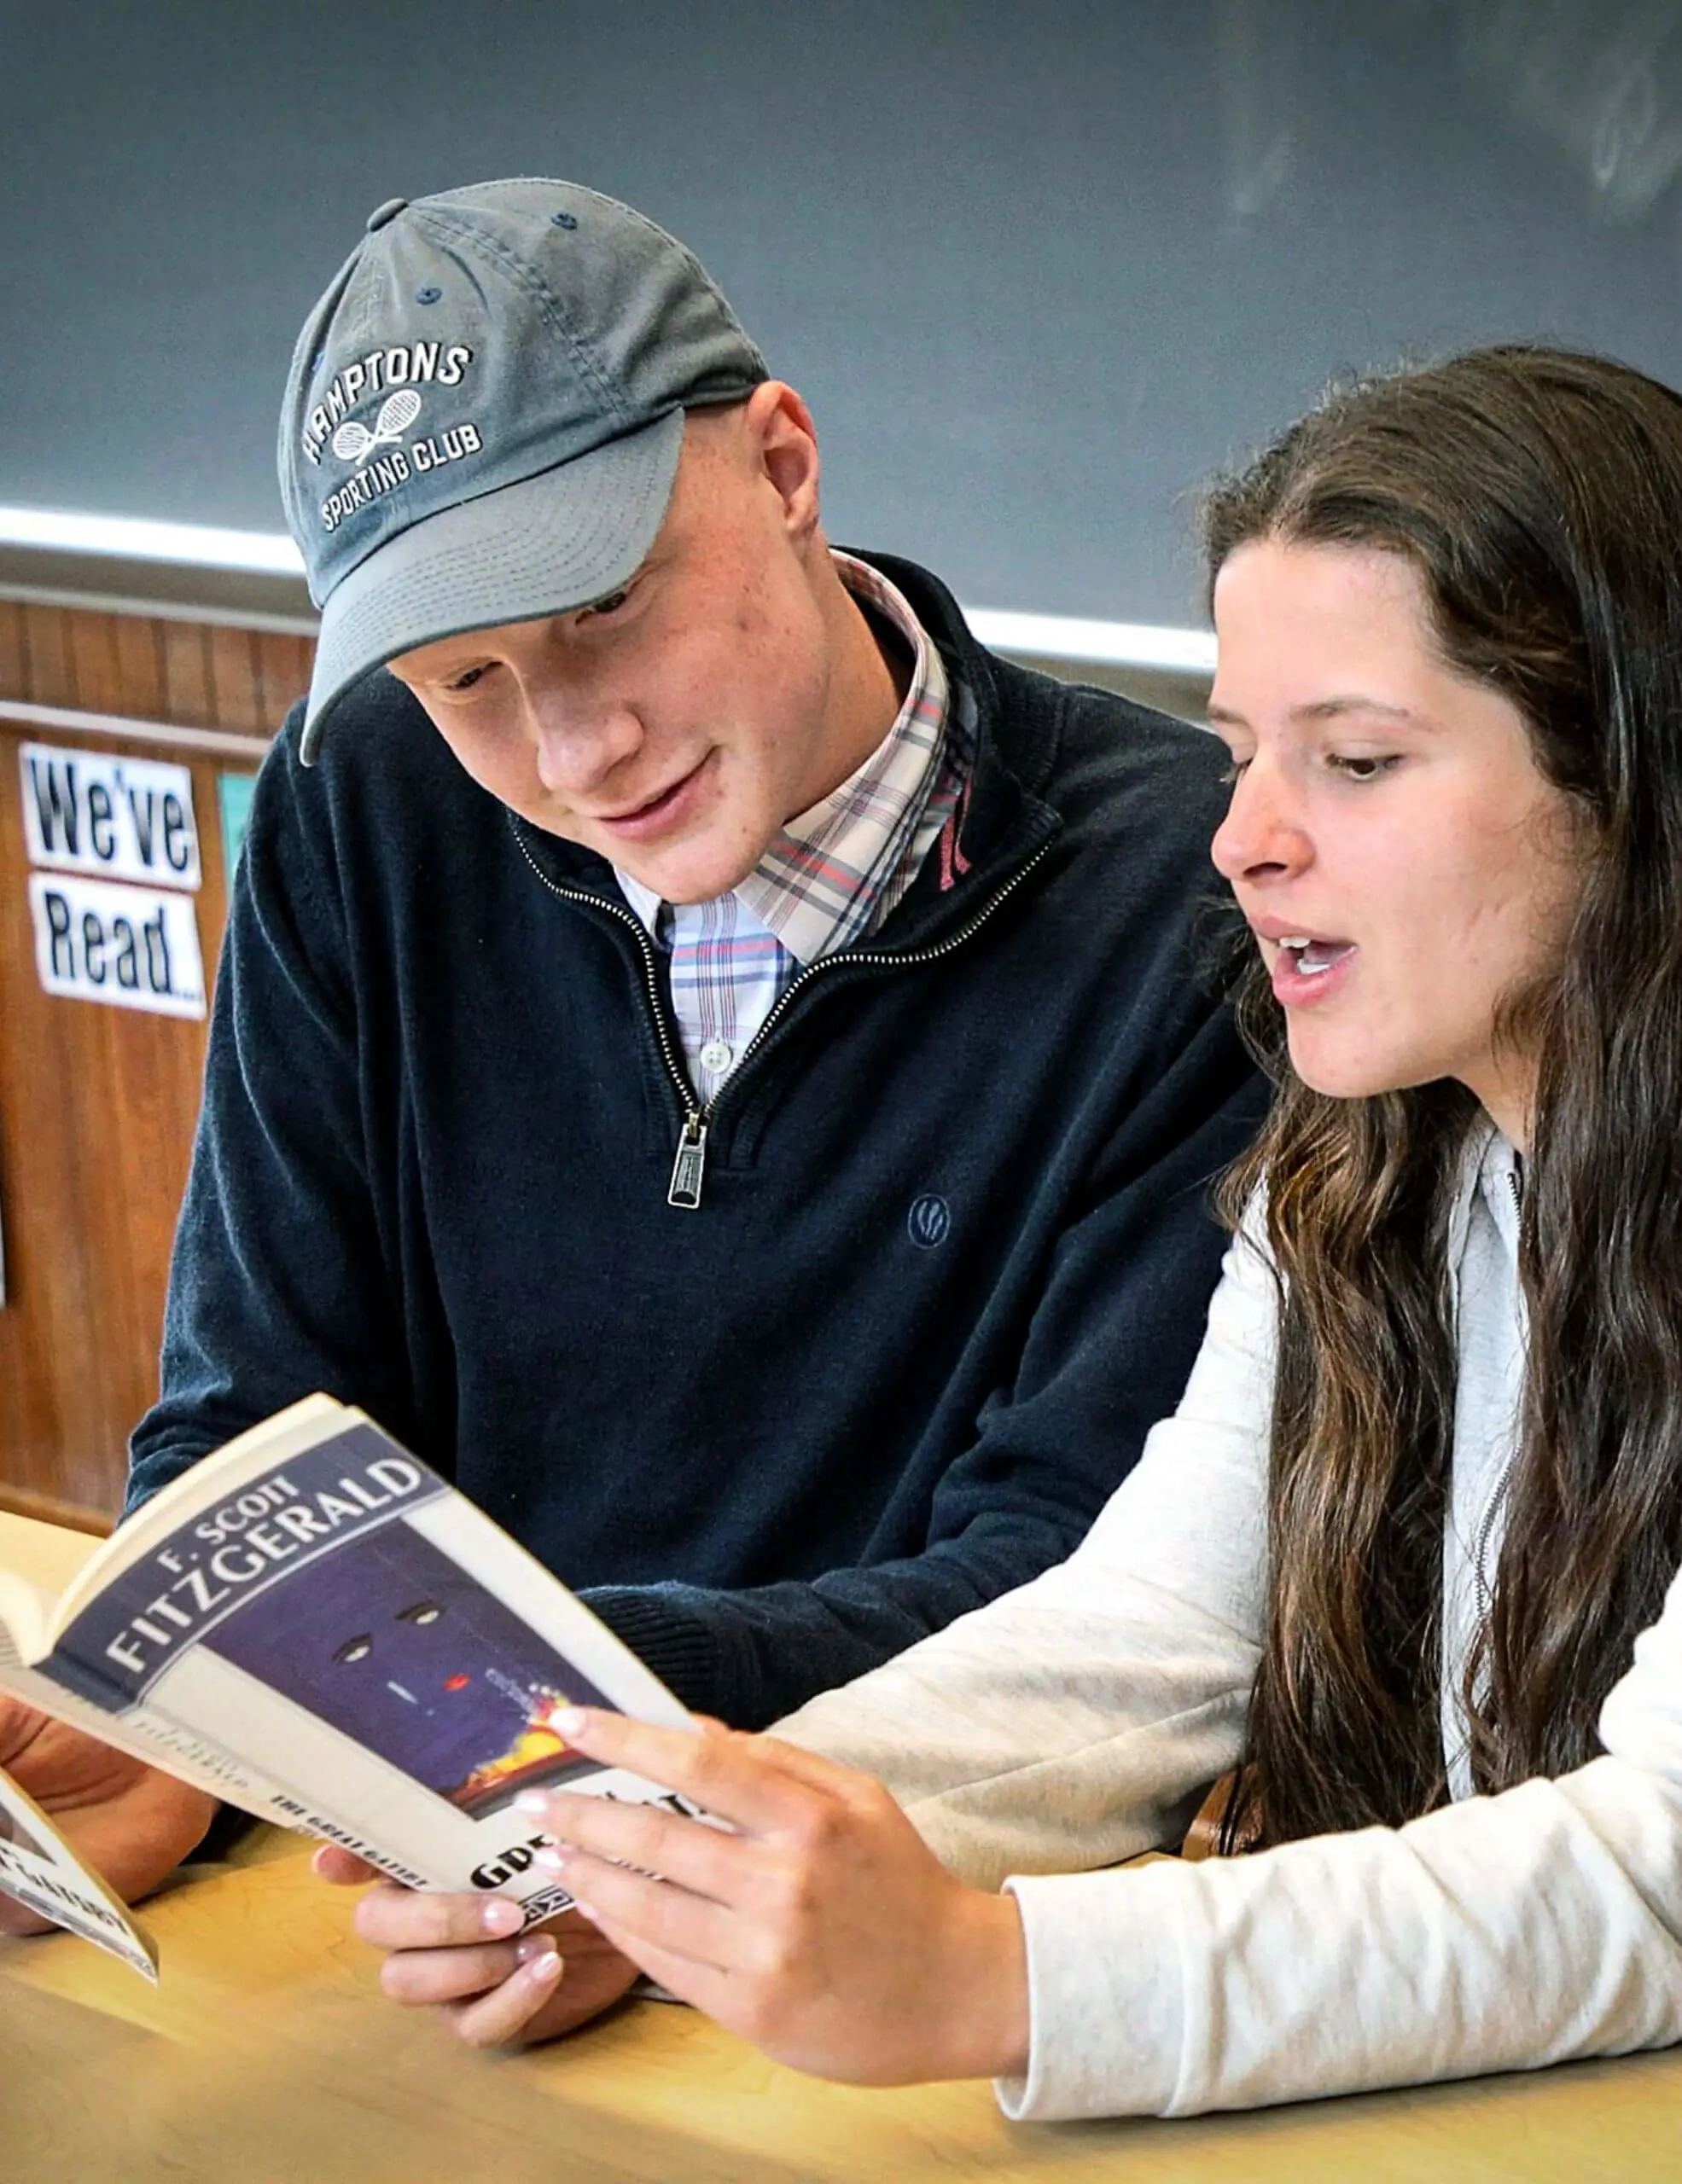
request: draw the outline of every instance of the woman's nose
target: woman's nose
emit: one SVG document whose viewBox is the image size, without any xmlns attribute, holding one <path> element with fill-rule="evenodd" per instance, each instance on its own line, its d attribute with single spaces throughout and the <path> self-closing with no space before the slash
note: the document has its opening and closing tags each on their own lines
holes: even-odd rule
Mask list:
<svg viewBox="0 0 1682 2184">
<path fill-rule="evenodd" d="M 1276 769 L 1260 760 L 1251 760 L 1237 778 L 1228 810 L 1212 841 L 1211 855 L 1217 868 L 1230 882 L 1289 876 L 1302 869 L 1312 858 L 1312 849 L 1290 793 Z"/>
</svg>

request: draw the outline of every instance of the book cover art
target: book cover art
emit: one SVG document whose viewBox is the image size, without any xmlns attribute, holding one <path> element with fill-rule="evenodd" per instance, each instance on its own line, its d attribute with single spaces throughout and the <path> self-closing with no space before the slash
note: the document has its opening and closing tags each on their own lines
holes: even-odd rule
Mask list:
<svg viewBox="0 0 1682 2184">
<path fill-rule="evenodd" d="M 399 1518 L 350 1539 L 250 1600 L 203 1637 L 202 1645 L 364 1745 L 421 1785 L 476 1819 L 501 1809 L 524 1786 L 553 1785 L 594 1769 L 597 1763 L 571 1751 L 553 1727 L 553 1716 L 567 1704 L 610 1705 L 598 1688 L 422 1533 Z"/>
<path fill-rule="evenodd" d="M 659 1786 L 597 1763 L 567 1746 L 555 1717 L 572 1702 L 629 1711 L 678 1726 L 689 1720 L 679 1703 L 564 1587 L 439 1477 L 358 1413 L 344 1409 L 321 1437 L 216 1485 L 208 1469 L 199 1496 L 75 1607 L 41 1670 L 50 1684 L 132 1727 L 163 1754 L 190 1756 L 198 1773 L 229 1769 L 261 1787 L 255 1809 L 355 1848 L 410 1885 L 500 1886 L 530 1867 L 530 1826 L 509 1827 L 503 1813 L 521 1788 L 572 1781 L 600 1794 L 643 1798 L 665 1795 Z"/>
</svg>

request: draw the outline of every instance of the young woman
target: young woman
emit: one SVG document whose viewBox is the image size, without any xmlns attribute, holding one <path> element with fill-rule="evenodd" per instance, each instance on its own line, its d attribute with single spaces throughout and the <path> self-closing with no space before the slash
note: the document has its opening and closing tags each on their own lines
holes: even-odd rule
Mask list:
<svg viewBox="0 0 1682 2184">
<path fill-rule="evenodd" d="M 1281 1087 L 1272 1120 L 1227 1192 L 1237 1231 L 1186 1397 L 1071 1561 L 792 1718 L 781 1739 L 682 1735 L 591 1715 L 578 1742 L 692 1795 L 735 1831 L 563 1794 L 537 1801 L 592 1936 L 428 1950 L 420 1902 L 385 1888 L 360 1908 L 368 1937 L 400 1946 L 387 1984 L 409 2000 L 448 2000 L 469 2038 L 554 2028 L 576 1977 L 575 2015 L 602 1990 L 609 1947 L 783 2059 L 860 2081 L 990 2073 L 1012 2116 L 1196 2111 L 1627 2051 L 1682 2037 L 1682 399 L 1633 372 L 1592 358 L 1504 348 L 1353 389 L 1304 421 L 1210 502 L 1208 532 L 1220 661 L 1211 715 L 1233 753 L 1233 801 L 1213 849 L 1257 943 L 1244 1016 Z M 1097 1871 L 1178 1838 L 1211 1780 L 1242 1764 L 1221 1858 Z"/>
</svg>

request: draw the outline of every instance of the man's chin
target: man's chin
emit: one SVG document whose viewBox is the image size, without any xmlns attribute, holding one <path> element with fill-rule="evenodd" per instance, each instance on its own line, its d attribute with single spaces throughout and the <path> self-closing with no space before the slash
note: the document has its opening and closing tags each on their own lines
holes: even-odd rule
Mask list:
<svg viewBox="0 0 1682 2184">
<path fill-rule="evenodd" d="M 666 846 L 619 841 L 600 827 L 584 826 L 528 806 L 520 815 L 540 830 L 595 852 L 620 871 L 673 905 L 696 904 L 729 893 L 753 872 L 766 844 L 740 850 L 693 843 Z"/>
<path fill-rule="evenodd" d="M 762 851 L 709 852 L 690 845 L 664 854 L 597 840 L 591 844 L 620 871 L 674 906 L 694 905 L 727 895 L 752 873 Z"/>
<path fill-rule="evenodd" d="M 691 906 L 728 895 L 752 873 L 757 859 L 742 865 L 720 868 L 715 877 L 674 878 L 650 873 L 646 876 L 622 861 L 618 867 L 660 895 L 661 899 L 675 907 Z"/>
<path fill-rule="evenodd" d="M 592 845 L 618 868 L 674 906 L 694 905 L 727 895 L 749 876 L 775 836 L 776 828 L 748 815 L 733 826 L 699 825 L 647 841 L 614 840 L 607 829 L 598 829 Z"/>
</svg>

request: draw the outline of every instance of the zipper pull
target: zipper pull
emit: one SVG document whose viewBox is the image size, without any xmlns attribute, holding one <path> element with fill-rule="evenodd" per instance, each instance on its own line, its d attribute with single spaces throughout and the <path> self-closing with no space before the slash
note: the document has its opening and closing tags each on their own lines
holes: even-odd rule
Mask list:
<svg viewBox="0 0 1682 2184">
<path fill-rule="evenodd" d="M 692 1109 L 686 1116 L 673 1166 L 666 1198 L 669 1205 L 685 1210 L 697 1210 L 701 1203 L 707 1129 L 699 1112 Z"/>
</svg>

